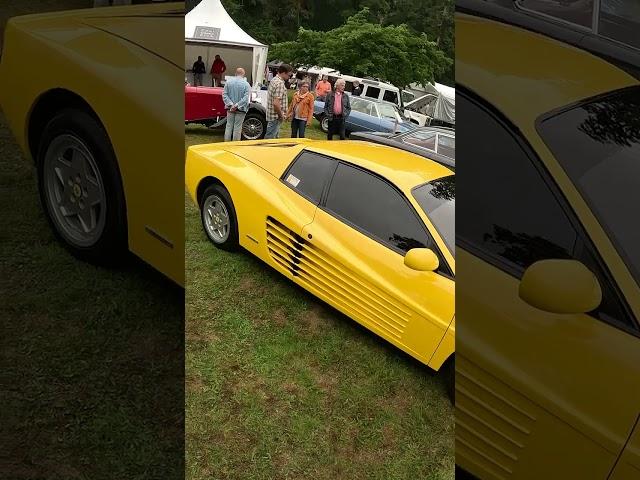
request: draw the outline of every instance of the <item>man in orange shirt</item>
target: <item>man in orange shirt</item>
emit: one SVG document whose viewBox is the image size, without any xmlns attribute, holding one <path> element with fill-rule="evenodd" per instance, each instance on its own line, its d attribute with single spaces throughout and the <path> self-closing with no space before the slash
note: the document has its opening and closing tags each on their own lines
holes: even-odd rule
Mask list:
<svg viewBox="0 0 640 480">
<path fill-rule="evenodd" d="M 332 89 L 330 82 L 327 80 L 327 76 L 322 76 L 322 79 L 317 83 L 315 91 L 316 97 L 316 98 L 320 97 L 324 97 L 327 93 L 331 91 Z"/>
</svg>

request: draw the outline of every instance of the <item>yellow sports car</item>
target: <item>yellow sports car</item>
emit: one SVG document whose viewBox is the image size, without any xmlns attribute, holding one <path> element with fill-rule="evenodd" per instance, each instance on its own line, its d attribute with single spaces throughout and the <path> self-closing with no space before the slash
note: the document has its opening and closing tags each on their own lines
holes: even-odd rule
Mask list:
<svg viewBox="0 0 640 480">
<path fill-rule="evenodd" d="M 457 284 L 458 314 L 456 377 L 456 463 L 480 479 L 533 479 L 630 480 L 640 478 L 640 237 L 637 226 L 640 213 L 640 85 L 633 77 L 593 55 L 528 31 L 468 15 L 456 16 L 456 61 L 458 125 L 458 195 L 461 200 L 457 229 L 457 259 L 461 267 Z"/>
<path fill-rule="evenodd" d="M 300 139 L 234 142 L 189 147 L 187 155 L 186 180 L 188 192 L 200 209 L 203 227 L 210 240 L 219 248 L 231 250 L 241 246 L 296 283 L 433 369 L 438 371 L 444 365 L 453 373 L 454 335 L 454 236 L 455 186 L 453 173 L 445 167 L 419 156 L 390 147 L 354 141 L 335 142 Z"/>
<path fill-rule="evenodd" d="M 107 262 L 128 249 L 181 285 L 184 278 L 184 224 L 182 175 L 184 154 L 183 95 L 183 35 L 184 3 L 78 10 L 52 14 L 40 14 L 13 18 L 7 23 L 0 62 L 0 105 L 12 130 L 26 157 L 36 166 L 41 199 L 45 213 L 58 238 L 76 255 L 86 259 Z"/>
</svg>

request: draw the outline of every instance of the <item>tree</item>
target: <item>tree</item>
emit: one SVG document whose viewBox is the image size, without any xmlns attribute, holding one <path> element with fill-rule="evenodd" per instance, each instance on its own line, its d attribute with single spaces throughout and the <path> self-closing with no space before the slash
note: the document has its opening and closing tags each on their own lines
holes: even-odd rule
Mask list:
<svg viewBox="0 0 640 480">
<path fill-rule="evenodd" d="M 418 34 L 405 25 L 383 25 L 370 22 L 371 12 L 367 7 L 356 14 L 348 18 L 345 24 L 327 32 L 322 32 L 299 28 L 296 40 L 273 44 L 270 48 L 270 59 L 277 59 L 294 64 L 315 64 L 332 67 L 355 76 L 380 78 L 400 87 L 404 87 L 412 83 L 422 83 L 433 82 L 435 78 L 452 65 L 452 61 L 424 33 Z"/>
</svg>

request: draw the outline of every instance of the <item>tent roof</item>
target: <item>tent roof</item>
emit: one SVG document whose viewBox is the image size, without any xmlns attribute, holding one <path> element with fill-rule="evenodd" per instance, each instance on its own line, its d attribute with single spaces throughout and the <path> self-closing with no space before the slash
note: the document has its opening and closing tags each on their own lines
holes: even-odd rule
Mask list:
<svg viewBox="0 0 640 480">
<path fill-rule="evenodd" d="M 241 29 L 229 15 L 222 5 L 220 0 L 203 0 L 185 16 L 185 38 L 201 41 L 206 41 L 218 43 L 226 43 L 253 46 L 265 46 L 253 38 Z"/>
<path fill-rule="evenodd" d="M 435 87 L 438 92 L 445 97 L 451 99 L 455 99 L 455 88 L 444 85 L 443 84 L 435 83 Z"/>
</svg>

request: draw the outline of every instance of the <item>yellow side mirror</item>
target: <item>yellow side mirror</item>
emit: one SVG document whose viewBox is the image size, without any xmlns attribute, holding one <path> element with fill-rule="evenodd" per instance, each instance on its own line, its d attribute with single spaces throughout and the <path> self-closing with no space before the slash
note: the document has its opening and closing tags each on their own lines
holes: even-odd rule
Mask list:
<svg viewBox="0 0 640 480">
<path fill-rule="evenodd" d="M 599 306 L 602 300 L 602 293 L 600 285 L 596 277 L 585 265 L 578 261 L 553 259 L 535 262 L 525 272 L 519 286 L 519 297 L 530 305 L 541 310 L 553 313 L 568 314 L 586 313 L 595 309 Z"/>
<path fill-rule="evenodd" d="M 439 259 L 432 249 L 425 248 L 416 248 L 411 250 L 405 255 L 404 264 L 409 268 L 419 271 L 436 271 L 439 267 Z"/>
</svg>

